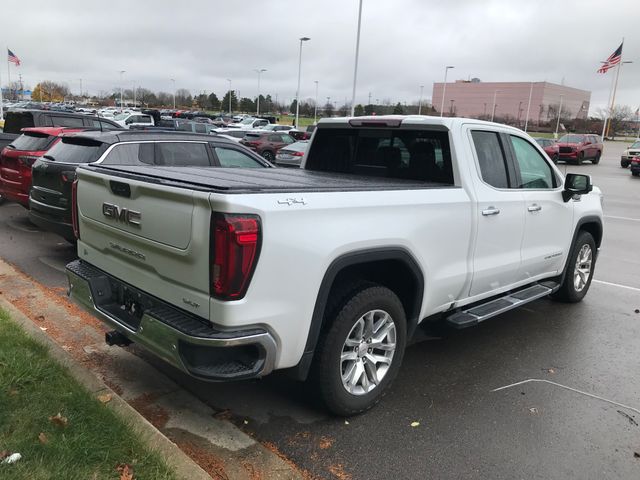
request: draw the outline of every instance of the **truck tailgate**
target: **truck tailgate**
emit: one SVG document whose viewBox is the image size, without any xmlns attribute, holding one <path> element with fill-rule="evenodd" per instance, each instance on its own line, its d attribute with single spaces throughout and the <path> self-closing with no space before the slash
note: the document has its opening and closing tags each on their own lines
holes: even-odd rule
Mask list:
<svg viewBox="0 0 640 480">
<path fill-rule="evenodd" d="M 209 320 L 209 234 L 211 213 L 207 193 L 127 179 L 118 179 L 84 169 L 78 169 L 78 180 L 77 197 L 80 238 L 78 245 L 78 254 L 80 258 L 126 282 L 135 286 L 148 293 Z"/>
</svg>

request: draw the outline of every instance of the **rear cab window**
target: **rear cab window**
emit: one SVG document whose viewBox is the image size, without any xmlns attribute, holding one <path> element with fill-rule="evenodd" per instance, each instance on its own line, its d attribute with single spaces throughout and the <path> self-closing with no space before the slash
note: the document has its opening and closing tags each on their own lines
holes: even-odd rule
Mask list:
<svg viewBox="0 0 640 480">
<path fill-rule="evenodd" d="M 305 169 L 310 170 L 332 172 L 415 181 L 430 182 L 453 185 L 454 181 L 448 132 L 422 129 L 418 130 L 378 128 L 326 128 L 317 130 L 314 141 L 311 145 Z"/>
</svg>

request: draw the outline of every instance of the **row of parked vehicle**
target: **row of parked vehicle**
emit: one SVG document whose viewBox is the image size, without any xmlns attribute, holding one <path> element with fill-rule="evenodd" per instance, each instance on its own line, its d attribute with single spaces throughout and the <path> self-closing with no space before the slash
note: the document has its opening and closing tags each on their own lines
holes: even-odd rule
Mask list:
<svg viewBox="0 0 640 480">
<path fill-rule="evenodd" d="M 302 148 L 298 144 L 306 146 L 306 142 L 297 142 L 287 133 L 280 133 L 274 129 L 257 132 L 244 131 L 241 139 L 194 127 L 210 127 L 209 125 L 188 120 L 172 119 L 174 129 L 168 128 L 153 130 L 120 128 L 104 118 L 80 116 L 84 123 L 73 123 L 78 121 L 75 115 L 41 111 L 10 112 L 7 119 L 10 127 L 19 120 L 21 125 L 41 124 L 42 126 L 26 126 L 0 154 L 0 202 L 7 200 L 17 202 L 29 210 L 29 217 L 32 223 L 61 236 L 70 242 L 75 242 L 73 227 L 73 183 L 76 178 L 76 168 L 82 164 L 121 165 L 154 165 L 160 167 L 218 167 L 273 168 L 274 152 L 289 149 L 290 153 L 284 155 L 287 164 L 299 166 Z M 93 122 L 104 123 L 105 127 L 95 126 Z M 58 126 L 47 126 L 55 122 L 65 124 Z"/>
</svg>

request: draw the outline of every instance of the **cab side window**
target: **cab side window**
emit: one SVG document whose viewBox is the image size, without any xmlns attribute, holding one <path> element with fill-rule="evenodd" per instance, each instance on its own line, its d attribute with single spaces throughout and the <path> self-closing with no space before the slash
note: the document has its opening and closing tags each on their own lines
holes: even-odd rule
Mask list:
<svg viewBox="0 0 640 480">
<path fill-rule="evenodd" d="M 480 168 L 482 178 L 485 183 L 497 188 L 509 188 L 506 158 L 499 136 L 498 132 L 480 131 L 472 131 L 472 136 L 476 151 Z"/>
<path fill-rule="evenodd" d="M 555 186 L 553 170 L 540 153 L 526 140 L 520 137 L 514 136 L 509 136 L 515 157 L 516 162 L 519 168 L 520 174 L 516 187 L 517 188 L 551 189 Z"/>
</svg>

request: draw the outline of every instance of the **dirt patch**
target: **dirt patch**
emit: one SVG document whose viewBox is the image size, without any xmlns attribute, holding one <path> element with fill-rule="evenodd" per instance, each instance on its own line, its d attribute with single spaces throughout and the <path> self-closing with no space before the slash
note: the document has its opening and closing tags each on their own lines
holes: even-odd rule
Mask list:
<svg viewBox="0 0 640 480">
<path fill-rule="evenodd" d="M 308 471 L 298 466 L 292 461 L 283 454 L 276 446 L 276 445 L 270 442 L 264 442 L 263 445 L 269 450 L 279 456 L 281 460 L 282 460 L 291 467 L 294 471 L 298 471 L 302 476 L 306 480 L 319 480 Z"/>
<path fill-rule="evenodd" d="M 247 462 L 241 462 L 242 466 L 247 472 L 248 473 L 251 480 L 263 480 L 263 475 L 258 471 L 256 469 L 253 465 Z"/>
<path fill-rule="evenodd" d="M 322 436 L 320 440 L 318 445 L 320 449 L 325 450 L 326 450 L 332 447 L 334 442 L 334 439 L 330 438 L 331 437 Z"/>
<path fill-rule="evenodd" d="M 168 422 L 169 416 L 165 409 L 155 404 L 156 395 L 146 393 L 128 402 L 130 405 L 141 414 L 158 429 L 162 429 L 166 424 Z"/>
<path fill-rule="evenodd" d="M 223 461 L 203 448 L 191 442 L 177 442 L 178 447 L 197 463 L 202 468 L 215 480 L 231 480 L 227 474 L 225 466 Z"/>
<path fill-rule="evenodd" d="M 340 480 L 351 480 L 352 476 L 344 471 L 344 468 L 342 464 L 336 464 L 338 465 L 333 465 L 329 466 L 329 472 L 335 477 Z"/>
</svg>

